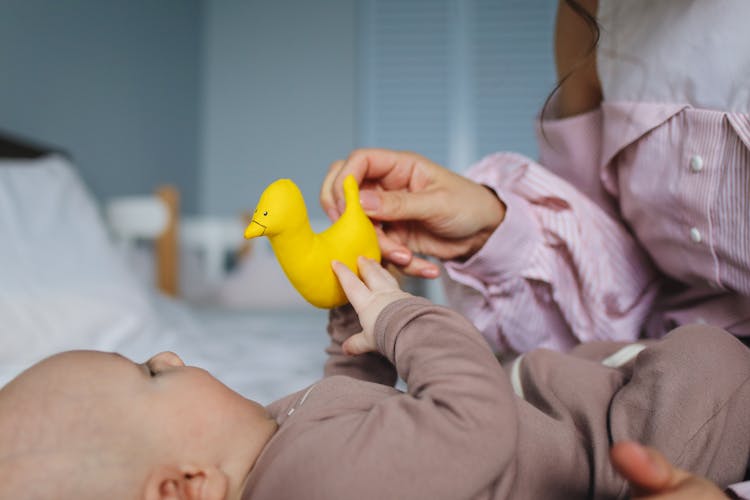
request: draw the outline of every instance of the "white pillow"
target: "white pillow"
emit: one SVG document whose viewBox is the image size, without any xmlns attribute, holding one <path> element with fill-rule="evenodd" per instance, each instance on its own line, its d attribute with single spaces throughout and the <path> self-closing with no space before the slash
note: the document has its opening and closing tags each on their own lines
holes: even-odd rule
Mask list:
<svg viewBox="0 0 750 500">
<path fill-rule="evenodd" d="M 143 344 L 145 335 L 153 335 L 155 318 L 146 290 L 132 276 L 111 243 L 95 202 L 68 161 L 60 155 L 51 155 L 40 159 L 0 160 L 0 349 L 1 383 L 39 359 L 59 351 L 79 348 L 126 351 L 129 345 Z"/>
</svg>

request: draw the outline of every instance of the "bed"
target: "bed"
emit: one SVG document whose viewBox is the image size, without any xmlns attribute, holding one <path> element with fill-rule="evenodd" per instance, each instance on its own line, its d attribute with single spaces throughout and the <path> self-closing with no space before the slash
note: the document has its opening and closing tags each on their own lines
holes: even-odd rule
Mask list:
<svg viewBox="0 0 750 500">
<path fill-rule="evenodd" d="M 174 207 L 166 209 L 170 216 L 166 230 L 155 236 L 157 287 L 148 287 L 135 278 L 114 242 L 102 215 L 102 210 L 77 173 L 72 159 L 67 153 L 0 133 L 0 386 L 42 357 L 67 349 L 94 349 L 119 352 L 137 361 L 163 350 L 176 351 L 187 363 L 204 367 L 241 394 L 264 403 L 301 388 L 321 377 L 327 339 L 325 332 L 326 312 L 312 308 L 224 310 L 216 308 L 190 306 L 175 296 L 177 242 L 174 235 L 179 226 Z"/>
</svg>

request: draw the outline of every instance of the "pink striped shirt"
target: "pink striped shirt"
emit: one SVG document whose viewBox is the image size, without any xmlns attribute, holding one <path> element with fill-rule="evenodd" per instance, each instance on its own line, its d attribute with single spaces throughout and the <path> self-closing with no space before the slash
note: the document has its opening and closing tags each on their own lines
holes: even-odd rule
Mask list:
<svg viewBox="0 0 750 500">
<path fill-rule="evenodd" d="M 604 100 L 599 109 L 569 118 L 543 122 L 539 162 L 509 152 L 488 156 L 467 172 L 468 177 L 492 187 L 507 206 L 507 217 L 478 253 L 466 262 L 447 262 L 446 292 L 447 300 L 471 319 L 497 351 L 525 352 L 536 347 L 567 349 L 579 342 L 599 339 L 630 341 L 642 335 L 657 337 L 682 324 L 701 322 L 722 327 L 740 336 L 750 336 L 750 47 L 747 42 L 746 24 L 750 3 L 745 0 L 712 1 L 650 0 L 599 0 L 597 18 L 602 28 L 596 59 Z"/>
<path fill-rule="evenodd" d="M 494 189 L 508 207 L 505 220 L 478 253 L 466 262 L 447 262 L 446 295 L 449 303 L 471 318 L 496 351 L 524 352 L 537 347 L 565 350 L 580 342 L 600 339 L 630 341 L 642 335 L 657 337 L 682 324 L 701 322 L 719 326 L 739 335 L 750 335 L 750 115 L 693 108 L 687 105 L 632 102 L 604 102 L 599 109 L 574 117 L 544 122 L 539 162 L 510 152 L 488 156 L 468 171 L 467 176 Z"/>
</svg>

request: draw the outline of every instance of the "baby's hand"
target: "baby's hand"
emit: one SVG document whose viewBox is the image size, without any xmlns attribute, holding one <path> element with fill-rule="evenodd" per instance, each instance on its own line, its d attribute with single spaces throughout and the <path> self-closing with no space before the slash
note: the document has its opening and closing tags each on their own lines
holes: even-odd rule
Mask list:
<svg viewBox="0 0 750 500">
<path fill-rule="evenodd" d="M 411 296 L 400 289 L 396 280 L 387 270 L 374 260 L 363 257 L 358 257 L 358 266 L 363 282 L 348 268 L 343 264 L 337 261 L 332 261 L 332 266 L 347 297 L 358 315 L 363 331 L 349 337 L 342 345 L 344 352 L 350 355 L 356 355 L 377 350 L 374 334 L 374 326 L 377 318 L 387 305 L 399 299 Z"/>
</svg>

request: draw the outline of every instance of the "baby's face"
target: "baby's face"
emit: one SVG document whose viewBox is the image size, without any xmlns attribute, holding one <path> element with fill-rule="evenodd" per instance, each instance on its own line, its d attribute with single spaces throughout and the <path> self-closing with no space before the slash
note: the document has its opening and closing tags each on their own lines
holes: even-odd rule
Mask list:
<svg viewBox="0 0 750 500">
<path fill-rule="evenodd" d="M 125 446 L 133 459 L 144 466 L 144 472 L 148 473 L 149 467 L 175 462 L 217 466 L 229 479 L 229 491 L 239 489 L 263 447 L 276 430 L 276 424 L 262 405 L 246 399 L 227 387 L 203 369 L 186 366 L 176 354 L 169 352 L 159 353 L 144 363 L 137 363 L 117 354 L 88 351 L 71 351 L 48 358 L 25 372 L 3 389 L 6 398 L 13 400 L 16 408 L 25 407 L 28 413 L 54 422 L 49 432 L 62 435 L 67 440 L 90 441 L 94 435 L 105 444 L 111 442 L 113 446 Z M 54 436 L 50 441 L 59 442 Z"/>
<path fill-rule="evenodd" d="M 142 364 L 136 363 L 116 354 L 103 354 L 101 361 L 109 365 L 104 375 L 109 379 L 108 384 L 132 392 L 128 406 L 134 411 L 142 412 L 145 417 L 140 425 L 154 427 L 162 434 L 171 428 L 176 439 L 183 442 L 189 438 L 199 442 L 201 437 L 211 435 L 212 447 L 217 447 L 222 437 L 234 440 L 256 432 L 259 424 L 272 419 L 262 405 L 243 397 L 223 384 L 203 369 L 186 365 L 177 355 L 171 352 L 161 352 Z M 209 443 L 200 443 L 200 447 L 211 447 Z"/>
<path fill-rule="evenodd" d="M 173 434 L 178 438 L 195 438 L 208 433 L 210 429 L 218 427 L 236 436 L 253 428 L 258 420 L 271 419 L 264 407 L 241 396 L 227 387 L 203 369 L 186 366 L 178 356 L 171 352 L 162 352 L 143 363 L 136 363 L 118 354 L 89 351 L 79 351 L 61 354 L 49 360 L 50 368 L 48 377 L 66 377 L 69 385 L 67 392 L 82 392 L 81 397 L 90 397 L 93 404 L 109 401 L 116 406 L 122 406 L 139 421 L 139 427 L 147 432 L 153 430 L 159 435 Z M 44 386 L 49 388 L 48 379 Z"/>
</svg>

